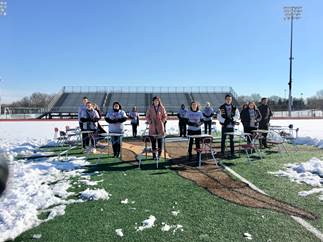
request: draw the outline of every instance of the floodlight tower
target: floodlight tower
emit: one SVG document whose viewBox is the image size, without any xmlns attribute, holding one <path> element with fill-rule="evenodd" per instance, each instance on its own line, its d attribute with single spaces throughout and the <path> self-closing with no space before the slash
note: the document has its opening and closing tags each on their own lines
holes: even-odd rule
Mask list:
<svg viewBox="0 0 323 242">
<path fill-rule="evenodd" d="M 291 95 L 292 87 L 292 65 L 293 57 L 292 53 L 293 47 L 293 22 L 301 17 L 302 9 L 302 7 L 300 6 L 290 6 L 288 7 L 284 7 L 285 20 L 290 20 L 291 25 L 290 34 L 291 37 L 290 42 L 290 56 L 289 58 L 290 62 L 289 81 L 288 83 L 289 87 L 289 92 L 288 111 L 289 117 L 291 117 L 292 103 L 292 93 Z"/>
</svg>

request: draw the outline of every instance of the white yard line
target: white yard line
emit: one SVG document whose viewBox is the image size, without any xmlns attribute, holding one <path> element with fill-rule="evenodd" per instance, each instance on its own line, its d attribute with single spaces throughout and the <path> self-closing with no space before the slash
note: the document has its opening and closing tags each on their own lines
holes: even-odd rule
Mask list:
<svg viewBox="0 0 323 242">
<path fill-rule="evenodd" d="M 293 216 L 290 217 L 294 219 L 294 220 L 315 236 L 322 241 L 323 241 L 323 236 L 322 232 L 317 229 L 303 219 L 299 217 Z M 241 176 L 230 168 L 220 163 L 220 164 L 224 169 L 228 171 L 233 175 L 243 182 L 247 184 L 253 189 L 265 195 L 269 195 L 264 192 L 264 191 L 260 189 L 252 183 L 243 177 Z"/>
<path fill-rule="evenodd" d="M 310 232 L 313 234 L 322 241 L 323 241 L 323 235 L 320 231 L 304 220 L 302 218 L 294 216 L 291 216 L 293 219 L 305 228 Z"/>
</svg>

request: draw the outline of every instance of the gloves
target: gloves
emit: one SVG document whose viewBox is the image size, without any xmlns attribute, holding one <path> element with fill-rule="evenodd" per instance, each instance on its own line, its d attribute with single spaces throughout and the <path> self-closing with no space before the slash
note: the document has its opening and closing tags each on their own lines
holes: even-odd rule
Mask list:
<svg viewBox="0 0 323 242">
<path fill-rule="evenodd" d="M 117 120 L 114 120 L 109 118 L 105 118 L 106 122 L 111 123 L 117 123 Z"/>
<path fill-rule="evenodd" d="M 80 118 L 81 123 L 82 122 L 85 122 L 92 121 L 88 118 Z"/>
</svg>

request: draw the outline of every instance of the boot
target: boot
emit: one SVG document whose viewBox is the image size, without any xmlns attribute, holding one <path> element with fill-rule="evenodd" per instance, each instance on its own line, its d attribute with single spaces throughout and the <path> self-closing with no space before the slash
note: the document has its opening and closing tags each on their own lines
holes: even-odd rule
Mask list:
<svg viewBox="0 0 323 242">
<path fill-rule="evenodd" d="M 117 147 L 116 149 L 116 144 L 113 144 L 112 146 L 113 150 L 113 154 L 115 158 L 116 157 L 117 151 L 116 152 Z"/>
<path fill-rule="evenodd" d="M 188 160 L 190 163 L 192 160 L 192 155 L 193 154 L 189 153 Z"/>
</svg>

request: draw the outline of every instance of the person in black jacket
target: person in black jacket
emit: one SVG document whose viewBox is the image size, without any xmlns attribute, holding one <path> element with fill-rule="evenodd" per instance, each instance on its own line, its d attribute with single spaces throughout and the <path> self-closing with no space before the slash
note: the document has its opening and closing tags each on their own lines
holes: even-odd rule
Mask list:
<svg viewBox="0 0 323 242">
<path fill-rule="evenodd" d="M 238 110 L 235 105 L 232 104 L 232 96 L 230 95 L 226 95 L 225 98 L 225 103 L 219 107 L 217 118 L 222 126 L 221 133 L 221 156 L 224 156 L 225 146 L 225 142 L 227 134 L 226 133 L 230 132 L 234 132 L 234 126 L 239 123 L 237 123 L 237 122 L 240 117 L 239 111 Z M 231 157 L 234 157 L 234 144 L 233 135 L 229 135 L 230 141 L 230 149 Z"/>
<path fill-rule="evenodd" d="M 258 108 L 262 116 L 262 118 L 259 123 L 259 129 L 268 130 L 269 126 L 270 119 L 273 115 L 271 110 L 269 106 L 268 105 L 268 99 L 266 98 L 262 98 L 261 100 L 261 104 Z M 264 137 L 262 140 L 262 145 L 266 148 L 268 148 L 266 138 L 267 134 L 264 134 L 263 137 Z"/>
<path fill-rule="evenodd" d="M 243 109 L 240 114 L 241 121 L 243 125 L 245 134 L 246 133 L 248 133 L 252 134 L 252 131 L 257 129 L 260 121 L 262 117 L 259 110 L 257 108 L 255 102 L 249 102 L 248 107 Z M 250 143 L 251 143 L 252 139 L 252 135 L 248 135 L 247 138 L 247 142 Z"/>
<path fill-rule="evenodd" d="M 86 105 L 86 109 L 81 110 L 80 116 L 80 120 L 82 125 L 81 130 L 84 131 L 90 131 L 97 132 L 98 128 L 98 122 L 100 118 L 98 112 L 95 110 L 94 109 L 93 105 L 91 102 L 87 102 Z M 83 137 L 83 148 L 84 148 L 90 144 L 90 136 L 87 134 L 83 134 L 82 139 Z M 96 144 L 91 144 L 94 145 Z"/>
<path fill-rule="evenodd" d="M 99 116 L 99 120 L 101 120 L 102 116 L 102 113 L 99 107 L 96 103 L 93 103 L 93 107 L 95 111 L 96 110 Z M 98 132 L 99 134 L 106 133 L 106 132 L 99 122 L 98 123 Z"/>
</svg>

